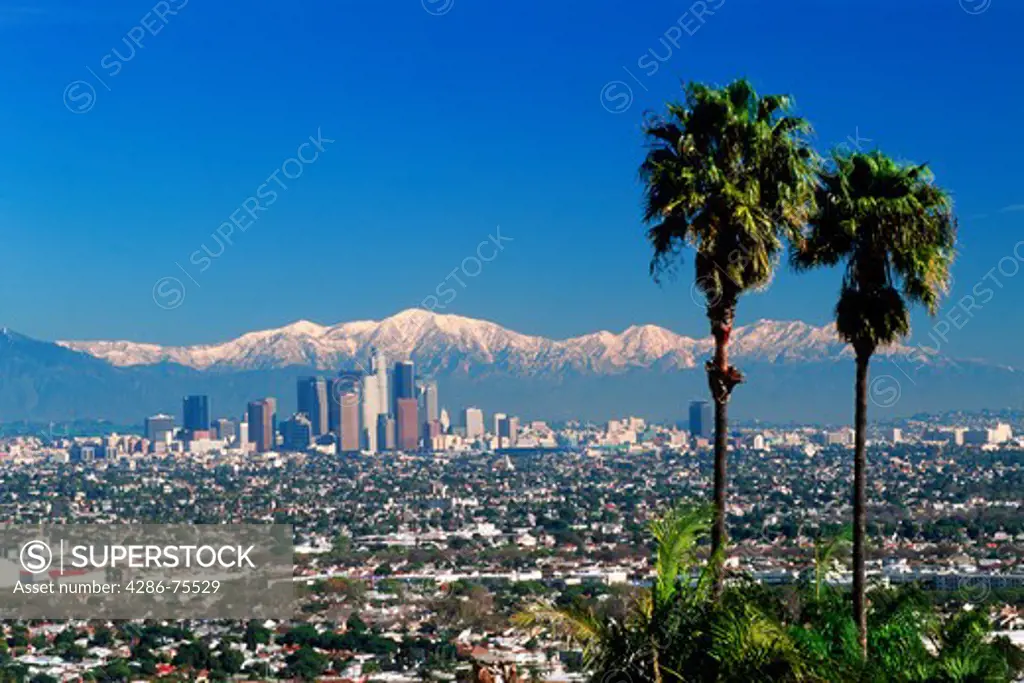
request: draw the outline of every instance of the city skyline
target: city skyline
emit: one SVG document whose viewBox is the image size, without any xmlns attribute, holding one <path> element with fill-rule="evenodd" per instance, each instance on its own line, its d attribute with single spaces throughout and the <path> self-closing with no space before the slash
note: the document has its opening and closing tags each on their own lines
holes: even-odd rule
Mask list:
<svg viewBox="0 0 1024 683">
<path fill-rule="evenodd" d="M 239 418 L 212 416 L 210 396 L 203 394 L 191 394 L 182 399 L 180 429 L 172 415 L 157 414 L 144 417 L 142 431 L 154 452 L 162 452 L 177 435 L 188 449 L 208 450 L 229 446 L 261 453 L 276 451 L 280 445 L 285 451 L 304 451 L 322 445 L 333 445 L 337 454 L 433 451 L 445 450 L 450 445 L 446 437 L 461 437 L 467 443 L 477 443 L 485 436 L 483 411 L 474 406 L 461 407 L 462 425 L 450 424 L 447 410 L 440 402 L 438 380 L 419 376 L 412 360 L 397 360 L 389 366 L 386 354 L 372 347 L 368 353 L 370 372 L 360 363 L 338 369 L 335 376 L 298 376 L 295 383 L 296 409 L 289 417 L 278 415 L 278 399 L 270 395 L 250 400 Z M 500 412 L 493 415 L 497 448 L 516 446 L 520 419 Z M 378 389 L 391 386 L 389 396 L 382 396 Z"/>
</svg>

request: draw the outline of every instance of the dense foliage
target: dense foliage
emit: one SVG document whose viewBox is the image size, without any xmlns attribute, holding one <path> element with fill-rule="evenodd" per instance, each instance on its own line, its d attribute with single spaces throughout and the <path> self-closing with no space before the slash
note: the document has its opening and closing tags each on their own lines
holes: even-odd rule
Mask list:
<svg viewBox="0 0 1024 683">
<path fill-rule="evenodd" d="M 828 583 L 826 568 L 837 560 L 838 541 L 820 544 L 815 559 L 818 570 L 808 576 L 795 594 L 787 595 L 741 579 L 728 582 L 720 599 L 715 600 L 708 581 L 711 563 L 698 560 L 698 543 L 706 534 L 711 513 L 702 511 L 673 512 L 650 525 L 656 544 L 654 585 L 641 590 L 623 611 L 608 605 L 557 606 L 547 602 L 533 602 L 514 619 L 520 628 L 556 636 L 583 648 L 585 666 L 594 681 L 616 680 L 695 683 L 769 681 L 815 681 L 835 683 L 886 683 L 893 681 L 920 683 L 1009 683 L 1024 671 L 1024 654 L 1003 638 L 992 638 L 990 616 L 982 609 L 964 609 L 944 614 L 931 603 L 926 594 L 913 587 L 871 590 L 868 616 L 869 656 L 862 657 L 857 626 L 851 614 L 849 593 Z"/>
</svg>

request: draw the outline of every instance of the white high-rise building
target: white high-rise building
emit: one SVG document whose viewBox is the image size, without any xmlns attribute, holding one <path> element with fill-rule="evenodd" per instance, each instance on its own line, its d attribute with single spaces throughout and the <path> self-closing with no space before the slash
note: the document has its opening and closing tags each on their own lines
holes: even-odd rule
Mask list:
<svg viewBox="0 0 1024 683">
<path fill-rule="evenodd" d="M 386 355 L 376 349 L 372 351 L 371 362 L 371 370 L 376 379 L 378 403 L 377 413 L 385 415 L 390 414 L 390 396 L 388 382 L 388 368 Z M 373 424 L 377 424 L 376 418 L 374 418 Z"/>
<path fill-rule="evenodd" d="M 991 430 L 992 434 L 992 443 L 1004 443 L 1011 440 L 1013 438 L 1013 434 L 1011 426 L 1005 423 L 998 423 L 995 428 Z"/>
<path fill-rule="evenodd" d="M 361 422 L 362 426 L 360 444 L 363 449 L 371 453 L 376 453 L 378 449 L 377 444 L 377 431 L 378 417 L 380 413 L 379 376 L 367 374 L 362 376 L 361 401 Z"/>
<path fill-rule="evenodd" d="M 464 410 L 463 417 L 463 422 L 465 427 L 467 439 L 475 439 L 484 436 L 484 418 L 482 409 L 474 407 L 469 407 Z"/>
<path fill-rule="evenodd" d="M 431 422 L 439 419 L 438 387 L 436 381 L 432 380 L 428 380 L 423 383 L 423 407 L 425 420 Z"/>
<path fill-rule="evenodd" d="M 493 417 L 493 435 L 498 436 L 500 432 L 500 426 L 503 420 L 507 419 L 507 414 L 503 413 L 495 413 Z"/>
<path fill-rule="evenodd" d="M 238 428 L 236 434 L 236 447 L 243 451 L 249 451 L 248 423 L 244 421 L 238 425 Z"/>
</svg>

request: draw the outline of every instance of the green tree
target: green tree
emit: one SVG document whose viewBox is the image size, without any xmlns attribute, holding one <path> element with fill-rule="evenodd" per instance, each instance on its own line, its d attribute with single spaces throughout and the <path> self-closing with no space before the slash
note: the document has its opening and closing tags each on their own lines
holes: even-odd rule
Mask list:
<svg viewBox="0 0 1024 683">
<path fill-rule="evenodd" d="M 308 647 L 303 647 L 286 658 L 287 670 L 289 674 L 302 680 L 314 680 L 327 669 L 328 662 L 327 658 Z"/>
<path fill-rule="evenodd" d="M 874 352 L 907 336 L 910 331 L 910 304 L 922 304 L 931 315 L 937 313 L 941 295 L 948 289 L 957 226 L 948 194 L 933 184 L 928 167 L 900 164 L 879 152 L 832 155 L 831 162 L 822 170 L 816 201 L 817 209 L 792 255 L 798 269 L 844 264 L 844 273 L 835 315 L 838 335 L 853 347 L 856 359 L 853 551 L 853 608 L 863 654 L 867 655 L 866 554 L 866 443 L 869 364 Z"/>
<path fill-rule="evenodd" d="M 28 677 L 28 667 L 19 663 L 7 666 L 0 670 L 0 682 L 5 683 L 23 683 Z"/>
<path fill-rule="evenodd" d="M 221 651 L 219 655 L 218 660 L 221 669 L 228 674 L 235 674 L 241 671 L 246 657 L 238 650 L 230 648 L 226 648 Z"/>
<path fill-rule="evenodd" d="M 23 648 L 28 646 L 29 642 L 29 632 L 27 627 L 19 624 L 12 627 L 10 636 L 7 642 L 11 648 Z"/>
<path fill-rule="evenodd" d="M 72 645 L 79 636 L 77 632 L 74 628 L 68 627 L 63 630 L 54 638 L 53 645 L 56 648 L 66 647 Z"/>
<path fill-rule="evenodd" d="M 351 540 L 349 536 L 345 534 L 340 534 L 333 539 L 330 554 L 330 558 L 344 558 L 351 552 Z"/>
<path fill-rule="evenodd" d="M 106 682 L 120 682 L 132 680 L 133 675 L 132 670 L 124 659 L 115 659 L 104 667 L 95 670 L 96 680 Z"/>
<path fill-rule="evenodd" d="M 302 624 L 289 630 L 281 639 L 282 643 L 288 645 L 292 644 L 302 646 L 311 645 L 316 642 L 319 636 L 318 632 L 315 626 L 311 624 Z"/>
<path fill-rule="evenodd" d="M 256 662 L 245 667 L 245 672 L 251 675 L 264 679 L 268 678 L 270 676 L 271 672 L 270 666 L 265 662 Z"/>
<path fill-rule="evenodd" d="M 848 595 L 830 586 L 824 586 L 820 593 L 810 592 L 804 595 L 800 612 L 791 632 L 813 675 L 812 680 L 878 683 L 901 681 L 908 683 L 1009 683 L 1017 679 L 1024 668 L 1024 653 L 1004 639 L 992 637 L 992 625 L 983 610 L 962 611 L 943 617 L 934 607 L 924 592 L 915 587 L 872 590 L 868 616 L 869 656 L 865 658 L 860 644 L 860 634 L 850 613 Z"/>
<path fill-rule="evenodd" d="M 109 647 L 114 643 L 112 631 L 105 627 L 97 627 L 90 642 L 90 646 L 105 647 Z"/>
<path fill-rule="evenodd" d="M 271 632 L 256 621 L 251 620 L 247 623 L 244 635 L 243 640 L 249 650 L 254 652 L 258 645 L 267 645 L 270 641 Z"/>
<path fill-rule="evenodd" d="M 715 347 L 713 359 L 705 364 L 715 409 L 714 522 L 712 529 L 712 553 L 721 558 L 727 541 L 725 516 L 727 480 L 728 403 L 735 386 L 744 380 L 741 373 L 729 363 L 728 348 L 740 295 L 766 287 L 770 282 L 785 241 L 805 223 L 813 198 L 816 158 L 807 141 L 808 123 L 789 114 L 791 99 L 783 95 L 759 96 L 747 80 L 738 80 L 720 89 L 693 82 L 685 87 L 685 102 L 669 104 L 667 116 L 649 122 L 644 129 L 650 149 L 639 171 L 645 187 L 644 221 L 649 225 L 647 235 L 654 252 L 649 269 L 657 282 L 665 273 L 674 272 L 680 251 L 687 246 L 695 251 L 695 287 L 703 293 Z M 716 592 L 721 590 L 721 577 L 716 574 Z"/>
</svg>

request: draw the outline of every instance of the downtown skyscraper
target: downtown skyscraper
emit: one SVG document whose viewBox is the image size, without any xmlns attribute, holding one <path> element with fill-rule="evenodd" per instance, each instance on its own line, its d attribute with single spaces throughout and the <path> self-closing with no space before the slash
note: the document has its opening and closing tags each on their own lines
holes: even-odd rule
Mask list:
<svg viewBox="0 0 1024 683">
<path fill-rule="evenodd" d="M 247 411 L 248 425 L 248 440 L 254 444 L 256 452 L 261 453 L 274 450 L 276 446 L 275 437 L 274 415 L 277 402 L 270 398 L 249 402 Z"/>
<path fill-rule="evenodd" d="M 341 412 L 341 405 L 338 398 L 343 392 L 343 384 L 341 378 L 335 377 L 327 379 L 328 426 L 327 431 L 335 435 L 340 434 Z"/>
<path fill-rule="evenodd" d="M 395 362 L 393 376 L 392 399 L 392 412 L 397 418 L 398 412 L 398 401 L 401 399 L 416 399 L 415 376 L 415 368 L 414 364 L 411 360 Z"/>
<path fill-rule="evenodd" d="M 691 402 L 689 409 L 689 430 L 692 437 L 699 438 L 710 438 L 713 433 L 713 419 L 712 406 L 706 401 L 700 400 L 696 400 Z"/>
<path fill-rule="evenodd" d="M 378 452 L 378 433 L 377 428 L 380 408 L 379 391 L 379 377 L 374 374 L 367 374 L 362 377 L 362 388 L 360 397 L 361 429 L 361 445 L 363 450 L 373 453 Z"/>
<path fill-rule="evenodd" d="M 332 409 L 336 409 L 337 419 L 337 434 L 339 452 L 355 453 L 361 450 L 363 437 L 360 427 L 361 397 L 363 385 L 363 373 L 353 370 L 340 372 L 333 386 L 331 399 Z"/>
<path fill-rule="evenodd" d="M 305 377 L 298 380 L 297 389 L 297 411 L 306 415 L 309 420 L 314 438 L 326 434 L 329 430 L 329 390 L 327 381 L 322 377 Z"/>
<path fill-rule="evenodd" d="M 394 367 L 393 388 L 394 414 L 396 418 L 396 447 L 403 451 L 413 451 L 417 449 L 420 433 L 418 400 L 416 396 L 415 375 L 415 366 L 411 360 L 397 362 Z"/>
<path fill-rule="evenodd" d="M 467 439 L 474 439 L 483 437 L 485 432 L 484 425 L 484 416 L 481 409 L 474 407 L 466 407 L 463 413 L 463 424 L 465 431 L 465 435 Z"/>
<path fill-rule="evenodd" d="M 192 395 L 183 398 L 183 428 L 190 436 L 196 432 L 208 432 L 210 428 L 210 413 L 208 396 L 204 395 Z"/>
<path fill-rule="evenodd" d="M 389 391 L 387 358 L 384 353 L 376 349 L 371 349 L 371 372 L 377 379 L 378 414 L 386 415 L 391 413 L 391 395 Z"/>
<path fill-rule="evenodd" d="M 427 380 L 423 382 L 423 404 L 424 418 L 427 423 L 439 422 L 440 414 L 438 392 L 438 383 L 434 380 Z"/>
<path fill-rule="evenodd" d="M 397 399 L 398 408 L 397 413 L 397 448 L 402 451 L 409 452 L 417 450 L 419 438 L 418 406 L 416 398 L 407 398 L 403 397 Z"/>
</svg>

